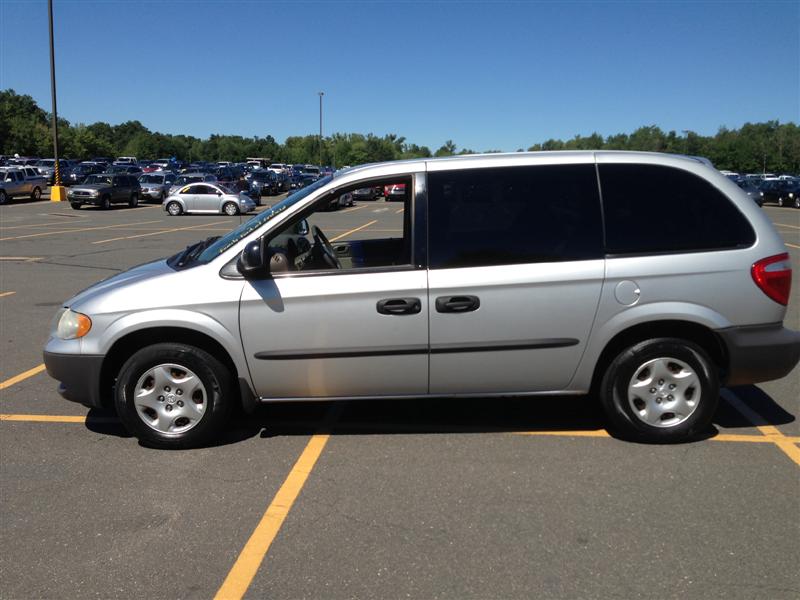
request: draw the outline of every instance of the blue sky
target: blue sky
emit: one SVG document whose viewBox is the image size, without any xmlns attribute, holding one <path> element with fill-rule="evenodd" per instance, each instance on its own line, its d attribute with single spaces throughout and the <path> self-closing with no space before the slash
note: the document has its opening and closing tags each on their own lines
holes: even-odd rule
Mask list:
<svg viewBox="0 0 800 600">
<path fill-rule="evenodd" d="M 396 133 L 434 150 L 450 138 L 461 148 L 515 150 L 552 137 L 564 139 L 597 132 L 605 136 L 653 124 L 663 129 L 713 134 L 721 126 L 736 128 L 749 121 L 800 121 L 800 2 L 462 2 L 176 1 L 54 0 L 59 114 L 74 123 L 140 121 L 151 130 L 205 137 L 212 133 L 284 137 L 318 132 L 319 89 L 324 91 L 324 132 Z M 0 0 L 0 88 L 32 95 L 43 108 L 50 110 L 47 0 Z"/>
</svg>

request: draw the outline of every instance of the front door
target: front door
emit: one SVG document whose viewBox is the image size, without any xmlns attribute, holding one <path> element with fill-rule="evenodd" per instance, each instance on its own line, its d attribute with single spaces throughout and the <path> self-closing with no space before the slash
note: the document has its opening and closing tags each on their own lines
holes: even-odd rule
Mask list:
<svg viewBox="0 0 800 600">
<path fill-rule="evenodd" d="M 604 276 L 600 208 L 594 164 L 577 164 L 477 169 L 429 172 L 429 229 L 430 393 L 438 394 L 520 393 L 562 390 L 568 386 L 583 354 L 594 320 Z"/>
<path fill-rule="evenodd" d="M 246 281 L 240 303 L 240 330 L 250 373 L 258 395 L 267 398 L 320 398 L 424 395 L 428 388 L 428 323 L 427 272 L 412 259 L 409 209 L 411 205 L 410 196 L 405 206 L 394 205 L 392 211 L 325 212 L 335 195 L 325 195 L 317 211 L 307 215 L 307 221 L 288 223 L 269 237 L 269 251 L 280 258 L 283 270 L 267 278 Z M 344 247 L 347 241 L 357 244 L 357 261 Z M 411 189 L 411 176 L 400 177 Z"/>
</svg>

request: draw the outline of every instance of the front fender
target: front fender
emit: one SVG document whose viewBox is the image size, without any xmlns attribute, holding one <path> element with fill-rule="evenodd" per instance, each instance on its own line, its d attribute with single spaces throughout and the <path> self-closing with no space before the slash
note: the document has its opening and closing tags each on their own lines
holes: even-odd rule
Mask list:
<svg viewBox="0 0 800 600">
<path fill-rule="evenodd" d="M 167 308 L 139 311 L 125 315 L 106 326 L 101 336 L 93 339 L 84 338 L 81 349 L 82 354 L 106 355 L 115 343 L 127 335 L 139 331 L 163 327 L 182 328 L 207 335 L 221 345 L 229 355 L 240 374 L 249 374 L 243 355 L 241 342 L 238 333 L 238 314 L 232 314 L 228 325 L 203 313 L 182 309 Z"/>
</svg>

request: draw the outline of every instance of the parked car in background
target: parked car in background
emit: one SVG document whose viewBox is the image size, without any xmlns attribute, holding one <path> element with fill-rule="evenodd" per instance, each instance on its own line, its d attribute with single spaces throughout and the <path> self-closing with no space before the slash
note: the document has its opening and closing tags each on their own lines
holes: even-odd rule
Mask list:
<svg viewBox="0 0 800 600">
<path fill-rule="evenodd" d="M 800 210 L 800 180 L 797 179 L 787 180 L 787 185 L 782 190 L 778 200 L 779 206 L 789 206 Z"/>
<path fill-rule="evenodd" d="M 46 179 L 33 166 L 6 166 L 0 168 L 0 204 L 5 204 L 10 198 L 19 197 L 29 197 L 33 200 L 40 200 L 43 191 L 47 186 Z"/>
<path fill-rule="evenodd" d="M 217 181 L 226 185 L 230 185 L 236 180 L 236 176 L 232 168 L 228 166 L 219 166 L 213 172 L 214 177 L 215 175 Z"/>
<path fill-rule="evenodd" d="M 110 166 L 107 170 L 107 172 L 114 173 L 130 174 L 131 175 L 137 176 L 141 175 L 143 171 L 140 167 L 136 165 L 126 164 L 117 164 Z"/>
<path fill-rule="evenodd" d="M 764 201 L 763 198 L 763 192 L 749 180 L 743 177 L 739 177 L 732 180 L 759 206 L 762 206 Z"/>
<path fill-rule="evenodd" d="M 359 201 L 371 201 L 376 199 L 381 196 L 381 192 L 379 187 L 370 187 L 360 188 L 353 191 L 352 194 L 353 199 Z"/>
<path fill-rule="evenodd" d="M 90 175 L 104 172 L 106 168 L 105 165 L 99 163 L 83 162 L 73 167 L 66 175 L 62 176 L 62 182 L 67 186 L 83 183 L 86 178 Z"/>
<path fill-rule="evenodd" d="M 67 193 L 67 198 L 72 208 L 78 210 L 84 205 L 94 205 L 106 210 L 110 208 L 112 204 L 121 203 L 127 203 L 129 207 L 134 208 L 139 204 L 140 186 L 135 176 L 125 174 L 103 173 L 88 176 L 84 183 L 70 187 Z"/>
<path fill-rule="evenodd" d="M 100 163 L 109 166 L 113 163 L 113 159 L 109 157 L 92 157 L 89 162 Z"/>
<path fill-rule="evenodd" d="M 215 176 L 207 173 L 197 172 L 192 173 L 187 173 L 179 175 L 175 180 L 171 187 L 170 187 L 168 195 L 176 193 L 180 187 L 184 186 L 191 183 L 202 182 L 216 182 L 217 180 Z"/>
<path fill-rule="evenodd" d="M 788 181 L 776 179 L 765 179 L 758 188 L 763 194 L 763 201 L 767 202 L 775 203 L 783 207 L 784 198 L 787 196 L 785 191 L 789 184 Z"/>
<path fill-rule="evenodd" d="M 233 215 L 251 212 L 256 208 L 255 202 L 243 192 L 238 194 L 220 183 L 194 183 L 183 186 L 164 200 L 163 207 L 168 214 L 175 216 L 190 213 L 209 213 Z"/>
<path fill-rule="evenodd" d="M 48 185 L 53 185 L 55 180 L 55 159 L 41 159 L 35 163 L 35 167 L 41 175 L 45 177 Z M 59 167 L 60 177 L 63 183 L 66 174 L 70 171 L 71 166 L 68 160 L 59 159 Z"/>
<path fill-rule="evenodd" d="M 170 172 L 156 172 L 154 173 L 145 173 L 139 176 L 138 180 L 141 188 L 141 200 L 146 202 L 155 200 L 161 202 L 169 195 L 170 187 L 175 184 L 176 176 Z"/>
<path fill-rule="evenodd" d="M 122 156 L 124 157 L 118 157 L 114 163 L 115 164 L 137 165 L 138 163 L 137 158 L 128 156 L 128 157 Z"/>
<path fill-rule="evenodd" d="M 386 201 L 401 201 L 405 200 L 406 194 L 406 185 L 401 183 L 402 184 L 396 184 L 385 186 L 384 191 L 384 196 Z"/>
<path fill-rule="evenodd" d="M 270 196 L 277 194 L 277 176 L 274 172 L 267 169 L 258 169 L 250 173 L 246 179 L 249 183 L 250 196 L 254 199 L 260 199 L 260 197 L 265 195 Z"/>
</svg>

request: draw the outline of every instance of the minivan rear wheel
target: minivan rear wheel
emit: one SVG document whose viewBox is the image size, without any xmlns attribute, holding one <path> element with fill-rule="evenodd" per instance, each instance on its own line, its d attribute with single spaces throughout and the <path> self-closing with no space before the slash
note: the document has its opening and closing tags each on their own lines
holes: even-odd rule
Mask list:
<svg viewBox="0 0 800 600">
<path fill-rule="evenodd" d="M 121 368 L 116 386 L 115 405 L 120 418 L 128 431 L 146 445 L 166 449 L 188 448 L 206 444 L 216 436 L 224 424 L 230 411 L 231 397 L 231 378 L 227 368 L 214 357 L 200 348 L 179 343 L 160 343 L 143 348 L 132 355 Z"/>
<path fill-rule="evenodd" d="M 715 413 L 719 397 L 719 382 L 715 366 L 703 349 L 690 341 L 673 338 L 658 338 L 640 342 L 624 350 L 613 360 L 603 379 L 600 391 L 601 401 L 613 431 L 621 437 L 649 442 L 665 443 L 685 441 L 693 438 L 708 428 Z"/>
</svg>

